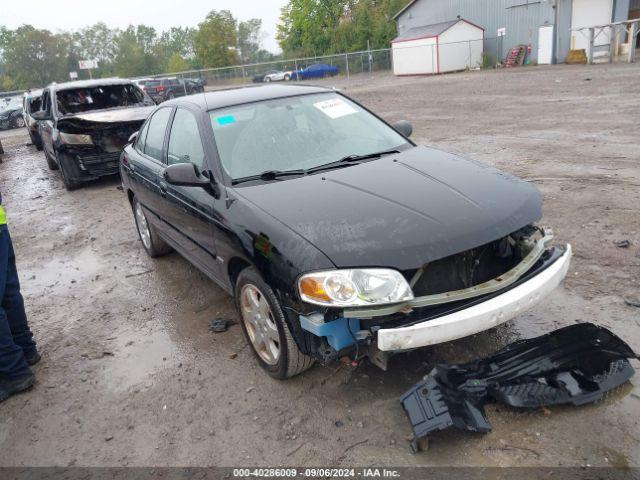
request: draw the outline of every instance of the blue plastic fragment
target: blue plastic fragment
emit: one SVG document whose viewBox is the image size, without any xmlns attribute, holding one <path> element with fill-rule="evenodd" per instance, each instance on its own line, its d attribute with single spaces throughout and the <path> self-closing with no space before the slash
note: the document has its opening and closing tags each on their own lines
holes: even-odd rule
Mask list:
<svg viewBox="0 0 640 480">
<path fill-rule="evenodd" d="M 356 336 L 360 329 L 360 320 L 343 318 L 324 323 L 316 323 L 306 316 L 300 315 L 299 317 L 302 328 L 319 337 L 326 337 L 329 345 L 338 351 L 354 344 Z"/>
</svg>

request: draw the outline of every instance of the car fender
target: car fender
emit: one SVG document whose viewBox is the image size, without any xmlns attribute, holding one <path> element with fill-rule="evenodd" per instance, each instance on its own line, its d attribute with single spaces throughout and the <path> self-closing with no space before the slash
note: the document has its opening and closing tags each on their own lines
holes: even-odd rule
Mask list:
<svg viewBox="0 0 640 480">
<path fill-rule="evenodd" d="M 327 256 L 307 240 L 240 194 L 235 191 L 223 191 L 224 206 L 216 217 L 222 219 L 215 236 L 216 253 L 227 272 L 228 290 L 232 292 L 235 288 L 229 274 L 229 267 L 239 260 L 256 269 L 278 298 L 283 309 L 287 323 L 299 348 L 305 353 L 309 353 L 310 339 L 300 325 L 298 312 L 311 311 L 314 307 L 300 302 L 296 294 L 296 284 L 298 276 L 306 271 L 336 268 Z"/>
</svg>

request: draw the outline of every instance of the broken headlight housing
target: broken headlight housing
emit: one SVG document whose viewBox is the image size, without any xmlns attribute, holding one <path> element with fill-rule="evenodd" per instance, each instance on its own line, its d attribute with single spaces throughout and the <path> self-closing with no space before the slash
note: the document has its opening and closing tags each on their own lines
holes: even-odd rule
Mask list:
<svg viewBox="0 0 640 480">
<path fill-rule="evenodd" d="M 59 132 L 61 142 L 65 144 L 76 145 L 93 145 L 93 142 L 91 136 L 87 134 L 75 134 Z"/>
<path fill-rule="evenodd" d="M 298 281 L 298 288 L 302 301 L 323 306 L 338 306 L 343 307 L 380 305 L 407 301 L 414 298 L 411 288 L 400 272 L 391 269 L 373 268 L 363 269 L 346 269 L 315 272 L 302 275 Z"/>
</svg>

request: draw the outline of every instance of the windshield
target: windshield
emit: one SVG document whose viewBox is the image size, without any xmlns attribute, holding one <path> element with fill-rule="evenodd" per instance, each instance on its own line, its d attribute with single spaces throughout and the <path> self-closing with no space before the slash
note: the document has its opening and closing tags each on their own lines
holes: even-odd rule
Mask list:
<svg viewBox="0 0 640 480">
<path fill-rule="evenodd" d="M 64 90 L 56 92 L 57 106 L 60 114 L 64 115 L 73 114 L 96 110 L 139 105 L 144 103 L 144 95 L 137 87 L 132 84 L 125 84 L 121 85 L 108 85 L 85 88 L 80 88 Z"/>
<path fill-rule="evenodd" d="M 409 145 L 404 137 L 365 110 L 341 95 L 334 92 L 276 99 L 212 111 L 210 115 L 217 147 L 222 165 L 233 180 L 256 175 L 269 170 L 283 171 L 312 168 L 330 163 L 351 155 L 364 155 L 404 147 Z"/>
</svg>

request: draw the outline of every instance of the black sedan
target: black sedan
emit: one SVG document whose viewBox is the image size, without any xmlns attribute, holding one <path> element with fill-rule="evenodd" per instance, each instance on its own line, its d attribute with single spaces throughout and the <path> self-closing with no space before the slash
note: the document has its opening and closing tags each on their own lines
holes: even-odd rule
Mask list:
<svg viewBox="0 0 640 480">
<path fill-rule="evenodd" d="M 411 126 L 405 121 L 391 126 L 359 104 L 337 92 L 316 87 L 273 85 L 224 90 L 166 102 L 156 109 L 120 155 L 123 188 L 131 204 L 141 243 L 152 258 L 176 250 L 235 297 L 242 327 L 260 365 L 275 378 L 286 378 L 306 370 L 315 360 L 326 363 L 346 355 L 358 360 L 365 355 L 384 369 L 391 354 L 471 335 L 510 320 L 552 291 L 566 275 L 571 255 L 570 245 L 551 247 L 552 231 L 534 225 L 541 215 L 541 196 L 533 186 L 492 167 L 410 142 Z"/>
<path fill-rule="evenodd" d="M 5 101 L 0 103 L 0 129 L 20 128 L 25 126 L 23 115 L 22 97 L 14 97 L 9 99 L 1 99 Z"/>
</svg>

